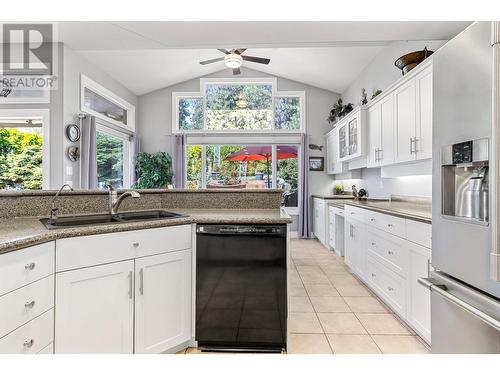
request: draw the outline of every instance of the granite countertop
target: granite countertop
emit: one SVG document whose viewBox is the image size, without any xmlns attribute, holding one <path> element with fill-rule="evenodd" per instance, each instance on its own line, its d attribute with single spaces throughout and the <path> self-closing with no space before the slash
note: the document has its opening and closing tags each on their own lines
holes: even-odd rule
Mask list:
<svg viewBox="0 0 500 375">
<path fill-rule="evenodd" d="M 4 219 L 0 219 L 0 254 L 41 243 L 63 238 L 144 229 L 163 227 L 195 223 L 214 224 L 287 224 L 293 221 L 284 209 L 257 209 L 241 210 L 219 209 L 180 209 L 171 211 L 190 216 L 172 219 L 163 219 L 135 222 L 99 225 L 93 225 L 56 229 L 49 230 L 39 221 L 40 217 L 24 217 Z"/>
<path fill-rule="evenodd" d="M 423 222 L 428 223 L 432 223 L 432 210 L 431 205 L 411 201 L 389 200 L 367 200 L 365 201 L 345 201 L 344 204 L 355 206 L 374 211 L 382 213 Z"/>
</svg>

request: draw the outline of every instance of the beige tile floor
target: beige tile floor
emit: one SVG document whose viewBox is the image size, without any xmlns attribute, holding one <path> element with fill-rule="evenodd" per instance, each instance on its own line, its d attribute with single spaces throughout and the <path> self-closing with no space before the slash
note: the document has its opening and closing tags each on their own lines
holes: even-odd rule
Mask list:
<svg viewBox="0 0 500 375">
<path fill-rule="evenodd" d="M 420 354 L 429 353 L 429 349 L 413 331 L 407 327 L 361 282 L 351 273 L 341 257 L 326 249 L 316 240 L 291 239 L 291 261 L 288 268 L 290 298 L 288 326 L 288 354 L 368 354 L 372 353 L 383 354 Z M 200 353 L 196 348 L 188 348 L 180 353 Z"/>
</svg>

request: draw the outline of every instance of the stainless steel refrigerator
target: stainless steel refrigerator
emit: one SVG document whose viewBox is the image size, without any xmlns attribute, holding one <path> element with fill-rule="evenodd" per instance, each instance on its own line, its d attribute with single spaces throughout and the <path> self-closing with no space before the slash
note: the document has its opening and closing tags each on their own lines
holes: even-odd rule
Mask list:
<svg viewBox="0 0 500 375">
<path fill-rule="evenodd" d="M 432 224 L 432 265 L 434 269 L 429 279 L 420 279 L 422 283 L 431 289 L 431 343 L 433 353 L 500 353 L 500 264 L 498 230 L 500 212 L 498 194 L 499 142 L 498 136 L 500 104 L 499 100 L 500 80 L 500 29 L 498 23 L 478 22 L 470 26 L 433 55 L 433 201 Z"/>
</svg>

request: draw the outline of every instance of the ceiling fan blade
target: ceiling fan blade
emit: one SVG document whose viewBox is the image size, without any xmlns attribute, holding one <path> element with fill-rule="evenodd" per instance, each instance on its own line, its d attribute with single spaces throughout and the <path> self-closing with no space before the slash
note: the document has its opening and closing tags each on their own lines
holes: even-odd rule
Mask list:
<svg viewBox="0 0 500 375">
<path fill-rule="evenodd" d="M 218 49 L 219 51 L 225 54 L 230 54 L 231 52 L 226 49 Z"/>
<path fill-rule="evenodd" d="M 240 68 L 237 68 L 233 69 L 233 75 L 239 75 L 241 73 Z"/>
<path fill-rule="evenodd" d="M 271 59 L 257 57 L 251 56 L 242 55 L 243 60 L 247 61 L 252 62 L 263 64 L 269 64 L 270 60 Z"/>
<path fill-rule="evenodd" d="M 200 62 L 201 65 L 205 65 L 216 62 L 221 61 L 225 60 L 224 59 L 224 57 L 219 57 L 221 58 L 217 58 L 203 61 Z"/>
<path fill-rule="evenodd" d="M 240 55 L 248 49 L 244 48 L 238 48 L 240 49 L 236 49 L 234 52 L 239 55 Z"/>
</svg>

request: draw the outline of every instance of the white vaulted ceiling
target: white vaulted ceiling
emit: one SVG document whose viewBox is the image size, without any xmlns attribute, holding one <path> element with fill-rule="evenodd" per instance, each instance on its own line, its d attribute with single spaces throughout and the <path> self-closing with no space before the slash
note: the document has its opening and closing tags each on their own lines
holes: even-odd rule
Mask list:
<svg viewBox="0 0 500 375">
<path fill-rule="evenodd" d="M 224 69 L 224 62 L 201 66 L 198 61 L 223 56 L 216 48 L 248 48 L 245 54 L 270 58 L 272 63 L 266 65 L 244 62 L 245 67 L 342 93 L 384 46 L 393 41 L 408 40 L 448 40 L 467 26 L 470 22 L 60 22 L 58 30 L 62 41 L 138 95 Z"/>
</svg>

